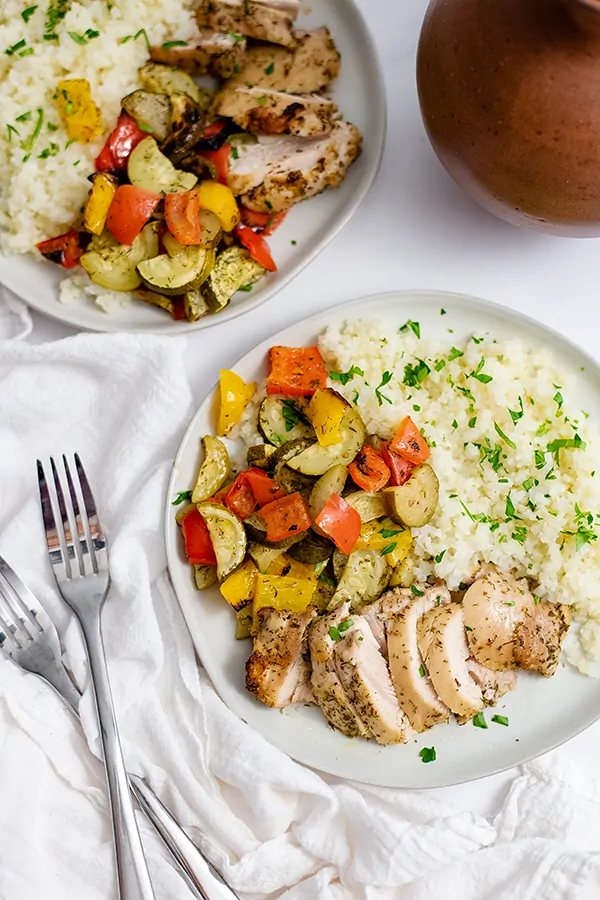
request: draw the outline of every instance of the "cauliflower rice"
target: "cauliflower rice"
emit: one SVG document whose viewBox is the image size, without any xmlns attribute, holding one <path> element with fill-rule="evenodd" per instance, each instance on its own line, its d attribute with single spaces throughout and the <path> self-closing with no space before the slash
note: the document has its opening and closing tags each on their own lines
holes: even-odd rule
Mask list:
<svg viewBox="0 0 600 900">
<path fill-rule="evenodd" d="M 486 561 L 530 580 L 537 597 L 573 605 L 575 624 L 564 646 L 568 661 L 587 674 L 598 674 L 593 663 L 600 658 L 600 545 L 600 466 L 600 433 L 572 401 L 575 377 L 561 368 L 547 349 L 526 347 L 521 341 L 495 342 L 489 334 L 454 343 L 417 337 L 410 328 L 395 335 L 383 321 L 353 321 L 327 328 L 318 341 L 328 370 L 352 375 L 345 385 L 334 379 L 329 384 L 358 406 L 369 433 L 391 439 L 402 417 L 410 413 L 431 446 L 431 463 L 440 481 L 439 507 L 428 525 L 413 530 L 417 580 L 436 575 L 455 590 Z M 261 441 L 256 432 L 256 414 L 263 390 L 246 411 L 238 432 L 247 446 Z M 553 451 L 555 440 L 570 443 Z"/>
<path fill-rule="evenodd" d="M 88 174 L 94 170 L 94 161 L 119 115 L 122 97 L 139 87 L 137 70 L 148 59 L 148 45 L 171 40 L 187 40 L 195 33 L 194 0 L 47 0 L 29 16 L 22 15 L 29 5 L 21 0 L 2 0 L 0 7 L 0 248 L 4 254 L 31 253 L 36 243 L 67 231 L 89 192 Z M 90 144 L 74 143 L 69 146 L 53 97 L 58 82 L 66 77 L 88 79 L 93 100 L 101 111 L 105 132 Z M 81 286 L 70 277 L 64 280 L 62 292 L 65 301 L 81 295 Z M 39 110 L 43 110 L 43 125 L 27 160 L 29 144 L 34 135 Z M 56 33 L 58 40 L 44 40 L 44 34 Z M 64 13 L 58 20 L 52 13 Z"/>
</svg>

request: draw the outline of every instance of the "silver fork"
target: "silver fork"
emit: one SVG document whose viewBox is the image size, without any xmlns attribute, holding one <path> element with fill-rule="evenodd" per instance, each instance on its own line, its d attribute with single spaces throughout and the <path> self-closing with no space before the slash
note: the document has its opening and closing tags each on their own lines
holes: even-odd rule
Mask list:
<svg viewBox="0 0 600 900">
<path fill-rule="evenodd" d="M 60 641 L 54 625 L 30 590 L 0 554 L 0 650 L 24 670 L 42 678 L 58 692 L 77 717 L 81 696 L 62 662 Z M 144 780 L 129 774 L 129 785 L 142 810 L 152 824 L 170 852 L 189 888 L 197 900 L 233 900 L 237 897 L 225 882 L 220 874 L 201 853 L 169 811 L 164 807 Z"/>
<path fill-rule="evenodd" d="M 56 498 L 51 495 L 43 464 L 38 459 L 37 466 L 41 505 L 49 553 L 59 591 L 79 621 L 87 651 L 95 697 L 106 770 L 113 825 L 119 893 L 121 900 L 155 900 L 131 799 L 110 688 L 101 628 L 101 612 L 110 584 L 107 545 L 90 486 L 79 457 L 75 454 L 76 483 L 72 477 L 67 458 L 62 456 L 68 491 L 66 495 L 53 458 L 49 459 Z"/>
</svg>

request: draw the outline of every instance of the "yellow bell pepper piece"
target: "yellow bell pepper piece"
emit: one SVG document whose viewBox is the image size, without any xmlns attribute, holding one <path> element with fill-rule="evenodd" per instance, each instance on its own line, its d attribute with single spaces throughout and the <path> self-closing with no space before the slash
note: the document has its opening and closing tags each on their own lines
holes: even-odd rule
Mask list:
<svg viewBox="0 0 600 900">
<path fill-rule="evenodd" d="M 247 559 L 244 563 L 223 581 L 220 587 L 221 593 L 232 607 L 237 611 L 241 609 L 253 599 L 258 570 L 252 559 Z"/>
<path fill-rule="evenodd" d="M 217 432 L 221 437 L 227 434 L 241 418 L 246 406 L 256 391 L 256 383 L 246 384 L 240 376 L 230 370 L 220 370 L 220 404 L 217 428 Z"/>
<path fill-rule="evenodd" d="M 272 561 L 267 570 L 266 574 L 271 575 L 280 576 L 288 573 L 290 569 L 290 561 L 282 554 Z"/>
<path fill-rule="evenodd" d="M 211 180 L 206 180 L 199 183 L 197 188 L 200 206 L 214 213 L 218 219 L 222 229 L 226 232 L 230 232 L 240 222 L 240 214 L 235 196 L 227 186 Z"/>
<path fill-rule="evenodd" d="M 84 228 L 89 232 L 96 235 L 101 235 L 104 229 L 109 209 L 118 187 L 118 182 L 113 176 L 107 173 L 98 173 L 94 178 L 92 188 L 86 204 L 84 216 Z"/>
<path fill-rule="evenodd" d="M 307 415 L 315 430 L 318 443 L 323 446 L 329 446 L 339 443 L 343 436 L 341 425 L 346 412 L 347 406 L 344 400 L 332 390 L 325 389 L 316 391 L 311 400 L 307 409 Z"/>
<path fill-rule="evenodd" d="M 257 576 L 253 601 L 253 633 L 257 632 L 259 623 L 258 614 L 259 610 L 266 608 L 294 612 L 302 612 L 310 605 L 315 590 L 316 582 L 312 580 L 299 579 L 289 576 L 279 576 L 258 574 Z"/>
<path fill-rule="evenodd" d="M 385 557 L 390 566 L 395 567 L 401 563 L 407 556 L 412 546 L 412 535 L 410 529 L 401 526 L 388 518 L 363 524 L 355 549 L 386 550 Z"/>
<path fill-rule="evenodd" d="M 69 139 L 83 143 L 89 143 L 103 132 L 101 112 L 92 99 L 90 83 L 85 79 L 69 79 L 60 81 L 57 86 L 56 98 L 58 102 L 59 113 L 68 135 Z"/>
</svg>

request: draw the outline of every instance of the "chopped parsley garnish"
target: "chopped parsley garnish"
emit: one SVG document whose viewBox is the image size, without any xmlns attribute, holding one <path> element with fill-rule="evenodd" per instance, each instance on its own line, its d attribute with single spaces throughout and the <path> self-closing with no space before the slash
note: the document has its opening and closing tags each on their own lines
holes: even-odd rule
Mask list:
<svg viewBox="0 0 600 900">
<path fill-rule="evenodd" d="M 435 361 L 434 367 L 436 371 L 440 371 L 446 366 L 446 362 L 444 359 L 440 359 Z"/>
<path fill-rule="evenodd" d="M 290 432 L 298 423 L 308 424 L 308 421 L 301 411 L 292 400 L 282 400 L 282 412 L 286 427 L 286 432 Z"/>
<path fill-rule="evenodd" d="M 446 310 L 442 308 L 440 310 L 440 315 L 446 315 Z"/>
<path fill-rule="evenodd" d="M 237 42 L 243 41 L 244 39 L 244 35 L 235 32 L 231 30 L 230 29 L 227 33 L 231 38 Z"/>
<path fill-rule="evenodd" d="M 472 339 L 475 344 L 479 344 L 484 341 L 484 338 L 477 338 L 474 336 L 472 336 Z"/>
<path fill-rule="evenodd" d="M 523 545 L 527 536 L 528 531 L 525 526 L 515 526 L 515 529 L 511 536 L 514 540 Z"/>
<path fill-rule="evenodd" d="M 272 204 L 269 200 L 265 200 L 265 207 L 266 205 L 267 209 L 272 210 L 273 208 Z"/>
<path fill-rule="evenodd" d="M 560 466 L 560 449 L 580 449 L 585 450 L 586 444 L 576 432 L 573 439 L 567 439 L 563 438 L 552 441 L 547 445 L 547 451 L 552 454 L 557 466 Z"/>
<path fill-rule="evenodd" d="M 364 371 L 360 368 L 356 366 L 352 366 L 347 372 L 343 373 L 335 371 L 330 372 L 329 376 L 331 380 L 339 382 L 343 385 L 345 385 L 357 375 L 364 378 Z"/>
<path fill-rule="evenodd" d="M 377 400 L 380 407 L 384 401 L 392 405 L 392 400 L 386 396 L 381 393 L 381 389 L 391 382 L 392 378 L 392 372 L 386 371 L 382 373 L 382 378 L 380 383 L 375 389 L 375 395 Z"/>
<path fill-rule="evenodd" d="M 534 453 L 535 465 L 536 469 L 540 469 L 544 467 L 546 463 L 545 459 L 545 455 L 544 451 L 539 450 L 535 450 Z"/>
<path fill-rule="evenodd" d="M 19 137 L 19 133 L 17 129 L 13 126 L 9 124 L 7 126 L 8 141 L 12 143 L 12 135 L 13 133 Z"/>
<path fill-rule="evenodd" d="M 412 585 L 411 588 L 412 593 L 416 596 L 424 596 L 424 591 L 422 591 L 414 585 Z"/>
<path fill-rule="evenodd" d="M 391 553 L 393 553 L 397 546 L 397 542 L 393 542 L 388 544 L 381 549 L 380 554 L 381 556 L 385 556 Z"/>
<path fill-rule="evenodd" d="M 545 420 L 538 428 L 536 431 L 536 436 L 541 436 L 545 434 L 550 430 L 551 424 L 550 420 Z"/>
<path fill-rule="evenodd" d="M 190 490 L 180 492 L 171 504 L 176 506 L 181 504 L 185 502 L 190 502 L 192 497 L 192 491 Z"/>
<path fill-rule="evenodd" d="M 465 512 L 471 520 L 471 521 L 476 522 L 486 523 L 488 520 L 488 516 L 483 513 L 479 513 L 473 514 L 468 508 L 462 501 L 459 501 Z"/>
<path fill-rule="evenodd" d="M 29 159 L 34 146 L 41 132 L 44 118 L 44 113 L 42 109 L 37 109 L 37 121 L 32 135 L 26 140 L 20 141 L 20 147 L 24 150 L 26 155 L 22 161 L 27 162 Z"/>
<path fill-rule="evenodd" d="M 140 37 L 143 36 L 149 50 L 151 46 L 146 30 L 142 28 L 134 35 L 129 35 L 121 39 L 119 43 L 124 44 L 132 40 L 136 40 Z"/>
<path fill-rule="evenodd" d="M 425 677 L 425 670 L 422 664 L 421 664 L 419 668 L 419 673 L 420 677 Z"/>
<path fill-rule="evenodd" d="M 323 581 L 328 587 L 335 589 L 336 587 L 336 583 L 334 579 L 333 579 L 323 571 L 318 576 L 319 580 Z"/>
<path fill-rule="evenodd" d="M 351 627 L 352 627 L 354 623 L 352 619 L 348 619 L 339 623 L 338 628 L 338 632 L 342 633 L 346 631 Z"/>
<path fill-rule="evenodd" d="M 477 420 L 477 416 L 473 416 L 468 422 L 468 427 L 470 428 L 474 428 L 476 424 Z"/>
<path fill-rule="evenodd" d="M 184 47 L 188 45 L 188 42 L 183 40 L 170 40 L 172 41 L 167 41 L 162 44 L 162 48 L 166 50 L 176 47 Z"/>
<path fill-rule="evenodd" d="M 514 517 L 515 513 L 515 508 L 513 502 L 511 498 L 511 493 L 509 490 L 506 501 L 505 514 L 508 519 Z"/>
<path fill-rule="evenodd" d="M 591 543 L 599 538 L 598 537 L 597 533 L 584 525 L 579 525 L 577 531 L 565 531 L 561 533 L 566 536 L 575 536 L 575 548 L 577 553 L 585 544 Z"/>
<path fill-rule="evenodd" d="M 292 246 L 297 246 L 297 241 L 292 239 L 290 242 Z"/>
<path fill-rule="evenodd" d="M 437 757 L 435 747 L 433 746 L 429 748 L 425 747 L 420 750 L 419 755 L 423 763 L 428 763 L 436 760 Z"/>
<path fill-rule="evenodd" d="M 399 332 L 406 332 L 410 329 L 415 334 L 417 338 L 420 338 L 420 324 L 409 319 L 406 323 L 399 328 Z"/>
<path fill-rule="evenodd" d="M 358 402 L 359 396 L 359 392 L 356 388 L 353 393 L 353 395 L 352 402 L 356 405 Z"/>
<path fill-rule="evenodd" d="M 496 714 L 491 717 L 491 722 L 498 724 L 508 727 L 509 725 L 509 721 L 508 717 L 502 715 Z"/>
<path fill-rule="evenodd" d="M 468 388 L 456 385 L 456 389 L 466 397 L 471 403 L 475 404 L 475 399 L 473 395 Z"/>
<path fill-rule="evenodd" d="M 82 45 L 86 45 L 88 41 L 93 39 L 99 37 L 100 33 L 89 28 L 83 35 L 81 35 L 75 32 L 68 32 L 69 36 L 72 40 L 78 44 Z"/>
<path fill-rule="evenodd" d="M 21 12 L 21 16 L 26 24 L 29 20 L 34 14 L 38 8 L 37 4 L 36 6 L 32 6 L 27 8 Z"/>
<path fill-rule="evenodd" d="M 332 641 L 338 641 L 342 639 L 343 633 L 349 629 L 354 624 L 352 619 L 341 621 L 337 627 L 333 626 L 329 629 L 329 635 Z"/>
<path fill-rule="evenodd" d="M 494 422 L 494 427 L 496 432 L 503 441 L 512 449 L 516 449 L 516 445 L 504 432 L 496 422 Z"/>
<path fill-rule="evenodd" d="M 48 122 L 46 127 L 48 131 L 54 132 L 58 130 L 58 126 L 50 122 Z"/>
<path fill-rule="evenodd" d="M 563 396 L 558 389 L 553 398 L 553 399 L 557 404 L 557 410 L 555 415 L 558 417 L 560 415 L 564 400 Z"/>
<path fill-rule="evenodd" d="M 486 729 L 489 727 L 485 718 L 483 711 L 479 711 L 472 720 L 472 724 L 476 727 Z"/>
<path fill-rule="evenodd" d="M 535 483 L 533 478 L 529 477 L 524 481 L 523 480 L 522 486 L 525 491 L 529 491 L 533 488 Z"/>
<path fill-rule="evenodd" d="M 404 529 L 400 528 L 396 529 L 391 529 L 381 528 L 378 532 L 384 539 L 388 539 L 396 536 L 402 533 Z"/>
<path fill-rule="evenodd" d="M 20 50 L 26 47 L 27 42 L 24 38 L 11 47 L 5 50 L 5 54 L 11 56 Z"/>
<path fill-rule="evenodd" d="M 407 364 L 404 369 L 404 373 L 403 384 L 409 387 L 419 387 L 422 382 L 427 378 L 431 371 L 428 365 L 422 360 L 418 360 L 418 364 L 416 365 Z"/>
<path fill-rule="evenodd" d="M 239 291 L 248 292 L 252 291 L 254 285 L 250 284 L 246 284 L 238 288 Z"/>
<path fill-rule="evenodd" d="M 29 111 L 25 113 L 24 113 L 17 117 L 16 117 L 15 121 L 20 122 L 25 122 L 31 120 L 32 113 Z"/>
<path fill-rule="evenodd" d="M 445 549 L 435 556 L 435 561 L 437 564 L 441 563 L 446 552 L 446 550 Z"/>
<path fill-rule="evenodd" d="M 481 360 L 474 371 L 470 373 L 467 377 L 476 379 L 481 383 L 486 384 L 492 381 L 493 377 L 489 375 L 482 372 L 482 370 L 485 364 L 485 357 L 482 356 Z"/>
<path fill-rule="evenodd" d="M 452 423 L 452 427 L 455 431 L 458 427 L 458 423 L 456 419 L 454 419 Z"/>
<path fill-rule="evenodd" d="M 522 397 L 519 395 L 519 410 L 517 411 L 511 410 L 509 407 L 508 411 L 511 417 L 513 424 L 517 424 L 515 423 L 522 418 L 524 413 Z"/>
<path fill-rule="evenodd" d="M 480 457 L 479 463 L 482 468 L 485 461 L 487 461 L 494 472 L 498 472 L 502 465 L 500 458 L 502 451 L 502 446 L 499 444 L 492 445 L 489 439 L 487 436 L 482 444 L 473 444 L 479 449 Z"/>
<path fill-rule="evenodd" d="M 266 104 L 267 98 L 266 96 L 262 96 L 257 98 L 257 103 L 262 106 Z"/>
<path fill-rule="evenodd" d="M 140 130 L 146 133 L 153 134 L 154 130 L 151 126 L 144 123 L 138 123 L 138 128 L 139 126 Z"/>
<path fill-rule="evenodd" d="M 231 154 L 233 159 L 235 160 L 239 159 L 239 152 L 237 148 L 237 147 L 230 145 L 231 147 Z"/>
<path fill-rule="evenodd" d="M 23 50 L 18 54 L 20 58 L 26 57 L 34 54 L 34 49 L 32 48 L 28 48 L 24 50 Z"/>
<path fill-rule="evenodd" d="M 264 70 L 264 74 L 269 75 L 273 74 L 274 68 L 274 64 L 272 61 Z"/>
<path fill-rule="evenodd" d="M 417 412 L 419 412 L 421 409 L 420 405 L 414 404 L 413 405 L 413 410 Z"/>
<path fill-rule="evenodd" d="M 450 352 L 448 355 L 449 362 L 464 355 L 464 353 L 455 347 L 452 347 Z"/>
</svg>

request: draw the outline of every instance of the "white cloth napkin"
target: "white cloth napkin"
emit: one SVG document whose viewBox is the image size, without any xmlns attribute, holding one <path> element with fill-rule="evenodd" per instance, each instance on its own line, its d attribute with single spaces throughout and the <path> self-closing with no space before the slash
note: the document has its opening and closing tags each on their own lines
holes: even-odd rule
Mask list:
<svg viewBox="0 0 600 900">
<path fill-rule="evenodd" d="M 30 333 L 32 329 L 32 321 L 30 312 L 26 304 L 10 291 L 4 285 L 0 285 L 0 340 L 7 339 L 22 339 Z"/>
<path fill-rule="evenodd" d="M 113 688 L 129 769 L 145 776 L 242 897 L 316 900 L 575 900 L 589 875 L 600 868 L 600 787 L 556 753 L 524 767 L 493 823 L 455 808 L 427 793 L 376 789 L 322 778 L 274 749 L 226 709 L 197 665 L 188 632 L 164 573 L 162 510 L 170 464 L 193 405 L 183 366 L 185 341 L 165 338 L 83 335 L 45 346 L 0 342 L 0 550 L 37 594 L 63 632 L 68 659 L 82 688 L 86 686 L 86 668 L 76 625 L 57 597 L 45 550 L 35 483 L 35 458 L 78 450 L 88 471 L 109 536 L 113 585 L 104 614 L 104 628 Z M 83 703 L 84 732 L 41 681 L 0 659 L 0 897 L 4 900 L 116 900 L 110 824 L 89 687 Z M 158 900 L 184 900 L 190 895 L 151 829 L 140 819 Z"/>
</svg>

